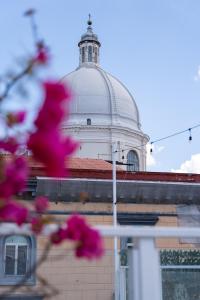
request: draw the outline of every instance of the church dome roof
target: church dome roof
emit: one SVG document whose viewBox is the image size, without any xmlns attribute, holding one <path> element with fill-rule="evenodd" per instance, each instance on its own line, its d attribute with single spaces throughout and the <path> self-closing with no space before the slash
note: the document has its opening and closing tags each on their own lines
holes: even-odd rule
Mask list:
<svg viewBox="0 0 200 300">
<path fill-rule="evenodd" d="M 75 70 L 64 77 L 62 81 L 69 85 L 74 96 L 70 109 L 70 117 L 68 122 L 63 124 L 64 128 L 74 126 L 74 128 L 82 126 L 85 131 L 84 126 L 89 124 L 100 128 L 109 126 L 136 131 L 141 133 L 139 114 L 137 106 L 133 97 L 127 88 L 115 77 L 101 68 L 99 64 L 99 54 L 101 45 L 96 34 L 93 31 L 91 18 L 89 14 L 88 26 L 86 33 L 82 35 L 78 44 L 79 50 L 79 67 Z"/>
<path fill-rule="evenodd" d="M 137 131 L 140 130 L 140 122 L 138 109 L 133 97 L 126 87 L 117 79 L 112 75 L 105 71 L 96 64 L 88 62 L 82 64 L 74 71 L 64 77 L 63 81 L 71 87 L 74 98 L 71 103 L 69 125 L 74 125 L 78 124 L 82 125 L 86 124 L 86 119 L 90 117 L 92 125 L 110 126 L 118 126 L 132 129 Z"/>
</svg>

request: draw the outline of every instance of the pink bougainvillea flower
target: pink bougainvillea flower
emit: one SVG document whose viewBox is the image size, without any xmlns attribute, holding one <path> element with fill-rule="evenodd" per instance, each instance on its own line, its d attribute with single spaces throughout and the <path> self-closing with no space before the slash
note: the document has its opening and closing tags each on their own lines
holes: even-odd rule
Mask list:
<svg viewBox="0 0 200 300">
<path fill-rule="evenodd" d="M 43 85 L 44 86 L 45 94 L 45 100 L 48 101 L 54 101 L 58 104 L 62 102 L 68 100 L 66 101 L 70 100 L 71 94 L 71 93 L 68 87 L 65 85 L 59 82 L 49 81 L 45 81 Z"/>
<path fill-rule="evenodd" d="M 42 46 L 44 47 L 39 47 L 38 52 L 36 55 L 36 57 L 32 60 L 36 63 L 44 65 L 48 63 L 49 61 L 49 54 L 46 48 L 47 47 Z"/>
<path fill-rule="evenodd" d="M 26 112 L 24 111 L 18 111 L 20 112 L 12 113 L 8 113 L 6 117 L 6 121 L 7 125 L 11 127 L 12 126 L 14 125 L 23 123 L 26 117 Z"/>
<path fill-rule="evenodd" d="M 86 223 L 84 218 L 79 215 L 73 215 L 66 221 L 67 227 L 67 237 L 72 240 L 74 241 L 78 241 L 81 240 L 83 233 L 83 231 L 88 229 L 88 225 Z"/>
<path fill-rule="evenodd" d="M 88 259 L 98 258 L 102 256 L 104 253 L 104 249 L 102 239 L 98 231 L 91 228 L 89 228 L 83 232 L 82 238 L 78 244 L 76 248 L 76 256 L 79 257 L 84 257 Z"/>
<path fill-rule="evenodd" d="M 15 157 L 14 159 L 10 161 L 5 163 L 4 166 L 3 174 L 4 176 L 1 182 L 0 183 L 0 198 L 9 198 L 13 195 L 15 195 L 23 190 L 25 186 L 28 175 L 28 168 L 26 160 L 22 157 Z"/>
<path fill-rule="evenodd" d="M 41 213 L 45 212 L 49 205 L 49 201 L 48 198 L 47 198 L 43 196 L 39 196 L 41 197 L 37 197 L 35 200 L 35 203 L 34 203 L 36 211 L 39 213 Z"/>
<path fill-rule="evenodd" d="M 53 244 L 57 244 L 57 245 L 64 241 L 66 238 L 66 229 L 61 228 L 60 227 L 57 231 L 50 235 L 52 236 L 50 237 L 51 241 Z"/>
<path fill-rule="evenodd" d="M 0 149 L 2 149 L 11 153 L 14 154 L 18 148 L 19 144 L 18 146 L 18 143 L 14 137 L 9 137 L 8 139 L 4 140 L 0 140 Z"/>
<path fill-rule="evenodd" d="M 11 201 L 9 201 L 0 206 L 0 221 L 10 222 L 14 222 L 20 225 L 27 221 L 28 215 L 28 209 L 22 205 L 17 203 L 18 202 Z"/>
<path fill-rule="evenodd" d="M 42 230 L 44 226 L 44 223 L 41 217 L 33 217 L 31 220 L 31 228 L 34 233 L 37 234 L 41 233 Z"/>
<path fill-rule="evenodd" d="M 41 130 L 49 130 L 54 129 L 60 126 L 60 124 L 65 114 L 65 110 L 62 106 L 57 103 L 53 101 L 50 101 L 44 104 L 46 105 L 42 107 L 35 122 L 36 127 L 40 129 Z"/>
<path fill-rule="evenodd" d="M 44 129 L 49 130 L 56 127 L 60 127 L 61 122 L 63 118 L 67 113 L 66 109 L 67 107 L 66 102 L 70 101 L 71 94 L 70 90 L 67 87 L 60 83 L 54 82 L 45 82 L 43 85 L 45 96 L 44 102 L 42 107 L 35 121 L 35 124 L 38 129 Z"/>
<path fill-rule="evenodd" d="M 29 149 L 32 151 L 34 158 L 42 163 L 45 167 L 46 172 L 48 176 L 61 177 L 66 175 L 65 158 L 74 152 L 77 147 L 77 143 L 69 138 L 65 138 L 61 136 L 58 130 L 54 130 L 50 131 L 38 131 L 32 134 L 29 139 L 28 144 Z"/>
<path fill-rule="evenodd" d="M 65 163 L 65 159 L 74 152 L 78 145 L 79 144 L 75 142 L 69 137 L 65 137 L 61 135 L 60 126 L 64 116 L 66 114 L 65 107 L 68 107 L 64 104 L 69 100 L 70 96 L 70 92 L 63 84 L 55 82 L 45 82 L 43 85 L 45 93 L 45 97 L 43 105 L 35 121 L 36 131 L 32 134 L 30 136 L 27 144 L 33 155 L 36 160 L 40 161 L 44 165 L 46 172 L 48 176 L 61 177 L 66 175 L 65 172 L 66 168 Z"/>
<path fill-rule="evenodd" d="M 78 215 L 73 215 L 75 216 L 71 216 L 67 221 L 66 237 L 69 239 L 77 242 L 76 246 L 75 251 L 77 257 L 84 257 L 88 259 L 90 259 L 97 258 L 102 256 L 104 252 L 103 247 L 103 242 L 101 237 L 98 231 L 93 229 L 86 223 L 85 219 Z"/>
</svg>

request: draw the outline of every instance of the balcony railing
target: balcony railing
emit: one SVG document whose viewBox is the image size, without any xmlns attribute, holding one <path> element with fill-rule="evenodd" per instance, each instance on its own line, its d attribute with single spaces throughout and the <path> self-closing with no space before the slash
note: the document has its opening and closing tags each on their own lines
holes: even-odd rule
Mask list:
<svg viewBox="0 0 200 300">
<path fill-rule="evenodd" d="M 131 255 L 129 265 L 132 283 L 131 285 L 130 281 L 129 296 L 130 300 L 162 300 L 162 285 L 161 276 L 160 255 L 159 250 L 156 246 L 155 240 L 158 238 L 200 238 L 200 228 L 154 227 L 139 226 L 135 227 L 131 226 L 97 226 L 103 236 L 108 237 L 132 237 L 133 242 L 133 246 L 131 249 Z M 120 292 L 115 299 L 124 300 L 126 296 L 124 290 L 120 297 Z"/>
</svg>

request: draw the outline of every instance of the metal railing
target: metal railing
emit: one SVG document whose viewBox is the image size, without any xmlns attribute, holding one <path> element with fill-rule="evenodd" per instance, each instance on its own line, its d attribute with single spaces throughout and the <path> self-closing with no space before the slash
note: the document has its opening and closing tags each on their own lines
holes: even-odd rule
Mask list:
<svg viewBox="0 0 200 300">
<path fill-rule="evenodd" d="M 131 288 L 129 290 L 129 296 L 130 300 L 162 300 L 162 295 L 161 272 L 159 249 L 156 247 L 155 238 L 200 238 L 200 228 L 170 227 L 165 227 L 123 226 L 97 226 L 97 228 L 101 233 L 105 237 L 132 237 L 133 241 L 133 246 L 131 250 L 131 254 L 129 268 L 132 275 L 130 277 L 132 280 Z"/>
</svg>

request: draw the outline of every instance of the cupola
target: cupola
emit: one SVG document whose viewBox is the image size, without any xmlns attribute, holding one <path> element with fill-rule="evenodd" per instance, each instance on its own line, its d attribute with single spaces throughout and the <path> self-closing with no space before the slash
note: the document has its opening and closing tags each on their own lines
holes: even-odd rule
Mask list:
<svg viewBox="0 0 200 300">
<path fill-rule="evenodd" d="M 91 63 L 98 64 L 99 62 L 99 49 L 101 45 L 99 41 L 98 42 L 98 37 L 97 35 L 93 33 L 91 16 L 89 13 L 89 18 L 87 22 L 88 26 L 87 28 L 87 32 L 81 36 L 81 39 L 79 43 L 78 44 L 80 50 L 80 54 L 79 61 L 80 66 L 85 63 Z"/>
</svg>

